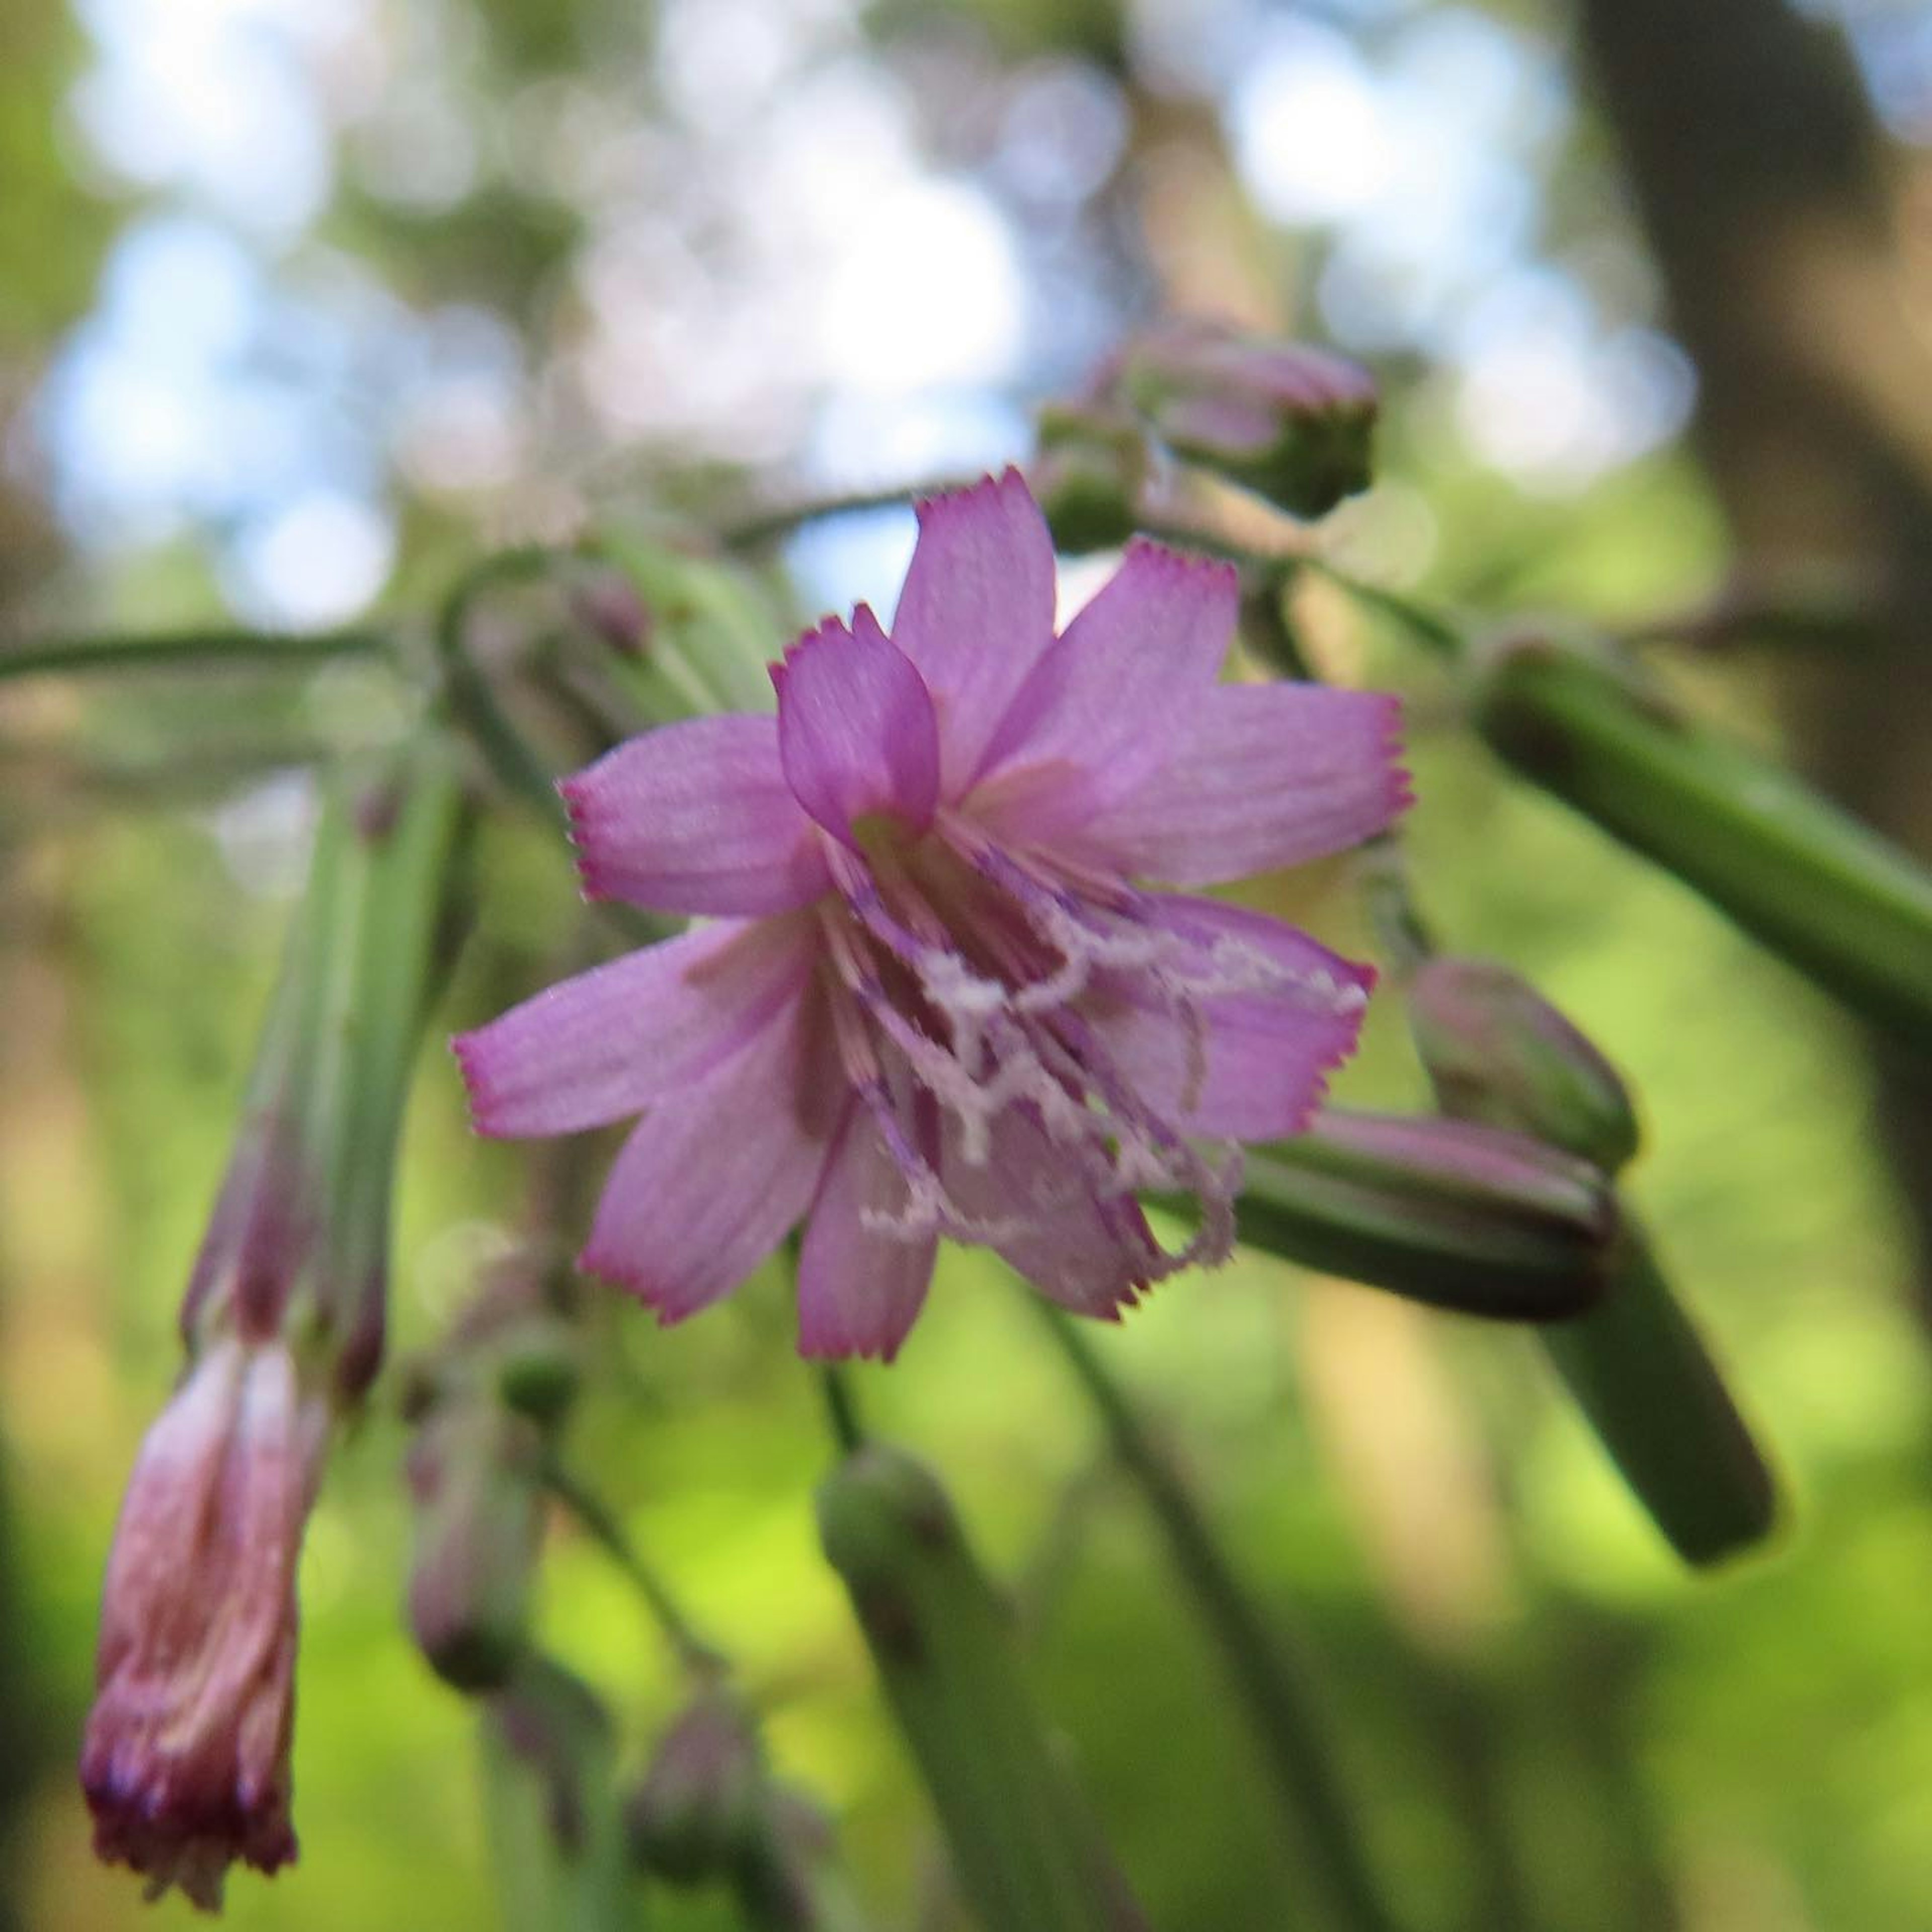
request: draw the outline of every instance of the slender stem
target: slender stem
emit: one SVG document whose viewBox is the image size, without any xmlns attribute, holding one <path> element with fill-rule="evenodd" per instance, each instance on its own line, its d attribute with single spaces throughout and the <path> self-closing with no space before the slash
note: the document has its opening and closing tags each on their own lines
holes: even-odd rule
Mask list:
<svg viewBox="0 0 1932 1932">
<path fill-rule="evenodd" d="M 840 517 L 904 506 L 924 497 L 964 487 L 969 479 L 957 478 L 904 483 L 889 487 L 836 494 L 753 512 L 723 527 L 720 539 L 729 550 L 754 550 L 770 547 L 806 525 Z"/>
<path fill-rule="evenodd" d="M 848 1454 L 864 1446 L 866 1438 L 848 1377 L 837 1365 L 828 1363 L 821 1366 L 820 1384 L 833 1436 L 842 1452 Z"/>
<path fill-rule="evenodd" d="M 111 634 L 46 640 L 10 646 L 0 644 L 0 680 L 42 674 L 87 674 L 158 668 L 196 670 L 255 668 L 275 669 L 302 668 L 337 658 L 386 656 L 392 648 L 388 634 L 378 629 L 358 627 L 327 632 L 278 634 L 248 630 L 202 628 L 150 634 Z"/>
<path fill-rule="evenodd" d="M 724 1675 L 729 1666 L 723 1654 L 701 1637 L 667 1585 L 639 1552 L 609 1506 L 559 1463 L 552 1461 L 544 1473 L 546 1486 L 632 1582 L 684 1666 L 694 1675 L 712 1678 Z"/>
<path fill-rule="evenodd" d="M 1353 1816 L 1326 1750 L 1323 1721 L 1303 1676 L 1228 1563 L 1194 1499 L 1089 1342 L 1069 1316 L 1040 1297 L 1030 1297 L 1099 1414 L 1119 1462 L 1136 1483 L 1168 1543 L 1171 1557 L 1242 1693 L 1285 1807 L 1306 1848 L 1318 1862 L 1324 1887 L 1346 1923 L 1361 1932 L 1393 1932 L 1396 1922 L 1382 1901 Z"/>
</svg>

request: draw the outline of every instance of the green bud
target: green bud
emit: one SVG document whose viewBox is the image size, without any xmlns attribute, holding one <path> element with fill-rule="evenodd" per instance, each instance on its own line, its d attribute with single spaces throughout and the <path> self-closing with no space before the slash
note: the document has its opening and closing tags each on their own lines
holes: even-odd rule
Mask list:
<svg viewBox="0 0 1932 1932">
<path fill-rule="evenodd" d="M 482 1729 L 487 1822 L 503 1925 L 556 1929 L 556 1932 L 598 1932 L 639 1923 L 640 1900 L 627 1859 L 616 1790 L 616 1743 L 612 1722 L 594 1693 L 564 1669 L 539 1656 L 526 1655 L 508 1684 L 486 1702 Z"/>
<path fill-rule="evenodd" d="M 1444 1114 L 1531 1135 L 1613 1173 L 1636 1152 L 1640 1130 L 1628 1094 L 1617 1072 L 1588 1038 L 1514 970 L 1496 962 L 1444 955 L 1427 961 L 1418 970 L 1408 988 L 1408 1015 L 1416 1046 Z"/>
<path fill-rule="evenodd" d="M 1514 768 L 1699 890 L 1744 928 L 1856 1010 L 1919 1043 L 1932 1042 L 1932 874 L 1823 800 L 1789 773 L 1647 703 L 1612 667 L 1552 644 L 1523 645 L 1496 653 L 1481 674 L 1476 690 L 1476 721 L 1487 742 Z"/>
<path fill-rule="evenodd" d="M 1619 1223 L 1614 1196 L 1604 1175 L 1589 1164 L 1532 1138 L 1469 1122 L 1348 1113 L 1327 1108 L 1305 1134 L 1249 1156 L 1237 1214 L 1241 1240 L 1307 1267 L 1393 1291 L 1434 1305 L 1500 1318 L 1546 1322 L 1575 1316 L 1601 1298 L 1615 1259 Z"/>
<path fill-rule="evenodd" d="M 549 1430 L 560 1423 L 569 1408 L 581 1384 L 583 1368 L 579 1345 L 570 1324 L 560 1316 L 536 1315 L 517 1324 L 496 1340 L 494 1347 L 497 1395 L 508 1408 Z"/>
<path fill-rule="evenodd" d="M 1096 404 L 1084 406 L 1051 405 L 1040 410 L 1037 420 L 1038 455 L 1028 470 L 1028 482 L 1052 530 L 1058 550 L 1076 555 L 1123 544 L 1138 527 L 1139 500 L 1148 476 L 1149 453 L 1144 434 L 1131 417 L 1116 409 Z"/>
<path fill-rule="evenodd" d="M 1624 1248 L 1624 1262 L 1604 1304 L 1574 1323 L 1545 1332 L 1543 1340 L 1557 1369 L 1618 1469 L 1664 1535 L 1687 1562 L 1708 1566 L 1762 1541 L 1776 1526 L 1777 1486 L 1716 1366 L 1640 1232 L 1633 1231 Z"/>
<path fill-rule="evenodd" d="M 933 1476 L 901 1450 L 874 1444 L 850 1454 L 820 1486 L 818 1510 L 822 1544 L 849 1592 L 902 1734 L 918 1763 L 948 1839 L 962 1891 L 984 1924 L 1007 1932 L 1138 1932 L 1146 1924 L 1071 1782 L 1026 1684 L 1009 1619 L 967 1546 L 948 1498 Z"/>
<path fill-rule="evenodd" d="M 643 1866 L 674 1884 L 694 1884 L 730 1874 L 759 1834 L 766 1793 L 764 1766 L 757 1732 L 736 1700 L 721 1688 L 706 1689 L 677 1717 L 659 1744 L 643 1782 L 626 1807 L 626 1820 L 633 1857 Z"/>
<path fill-rule="evenodd" d="M 1255 336 L 1218 322 L 1188 320 L 1161 326 L 1130 341 L 1118 359 L 1118 386 L 1157 437 L 1178 456 L 1221 473 L 1300 518 L 1316 518 L 1370 485 L 1371 439 L 1378 406 L 1375 386 L 1366 372 L 1343 358 L 1312 347 Z"/>
</svg>

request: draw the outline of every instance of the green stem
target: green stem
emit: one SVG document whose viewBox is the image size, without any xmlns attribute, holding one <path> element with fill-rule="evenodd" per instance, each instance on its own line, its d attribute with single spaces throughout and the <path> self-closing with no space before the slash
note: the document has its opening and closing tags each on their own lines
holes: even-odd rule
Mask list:
<svg viewBox="0 0 1932 1932">
<path fill-rule="evenodd" d="M 724 526 L 719 539 L 730 550 L 752 550 L 767 548 L 810 524 L 844 516 L 907 506 L 925 497 L 964 488 L 972 478 L 934 480 L 836 494 L 754 512 Z"/>
<path fill-rule="evenodd" d="M 726 1675 L 729 1666 L 723 1653 L 704 1640 L 678 1604 L 671 1590 L 636 1548 L 609 1505 L 560 1464 L 552 1461 L 544 1470 L 544 1485 L 633 1583 L 685 1669 L 694 1676 L 712 1679 Z"/>
<path fill-rule="evenodd" d="M 820 1386 L 833 1436 L 842 1452 L 848 1454 L 861 1448 L 867 1439 L 848 1376 L 834 1363 L 823 1364 L 820 1373 Z"/>
<path fill-rule="evenodd" d="M 144 668 L 208 670 L 302 668 L 338 658 L 387 656 L 393 647 L 387 632 L 363 626 L 328 632 L 278 634 L 241 629 L 200 628 L 152 634 L 112 634 L 49 640 L 10 646 L 0 645 L 0 680 L 43 674 L 85 674 Z"/>
<path fill-rule="evenodd" d="M 1383 1904 L 1324 1736 L 1326 1726 L 1304 1672 L 1244 1589 L 1192 1496 L 1088 1340 L 1069 1316 L 1040 1296 L 1029 1296 L 1095 1408 L 1119 1462 L 1137 1484 L 1168 1545 L 1172 1562 L 1238 1687 L 1265 1754 L 1284 1812 L 1343 1922 L 1364 1932 L 1393 1932 L 1396 1923 Z"/>
</svg>

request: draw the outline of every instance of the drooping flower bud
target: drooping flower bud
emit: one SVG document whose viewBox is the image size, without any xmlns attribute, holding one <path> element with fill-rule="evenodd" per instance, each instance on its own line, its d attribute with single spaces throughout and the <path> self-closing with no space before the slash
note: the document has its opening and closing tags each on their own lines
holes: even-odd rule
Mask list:
<svg viewBox="0 0 1932 1932">
<path fill-rule="evenodd" d="M 359 798 L 332 790 L 316 834 L 308 886 L 286 947 L 236 1145 L 181 1312 L 189 1370 L 145 1444 L 127 1493 L 107 1567 L 94 1702 L 81 1762 L 100 1856 L 142 1871 L 155 1894 L 176 1886 L 209 1910 L 219 1904 L 224 1870 L 238 1858 L 270 1872 L 296 1855 L 289 1809 L 298 1555 L 334 1414 L 363 1390 L 380 1358 L 394 1144 L 415 1045 L 442 957 L 461 799 L 441 748 L 426 742 L 404 756 L 394 782 Z"/>
<path fill-rule="evenodd" d="M 96 1854 L 146 1874 L 153 1897 L 176 1885 L 199 1906 L 218 1908 L 226 1868 L 238 1859 L 268 1874 L 296 1857 L 289 1772 L 297 1622 L 295 1578 L 302 1528 L 319 1476 L 328 1423 L 326 1397 L 304 1389 L 287 1346 L 230 1339 L 218 1342 L 197 1362 L 145 1441 L 122 1509 L 106 1575 L 98 1662 L 99 1691 L 87 1726 L 80 1774 L 95 1822 Z"/>
<path fill-rule="evenodd" d="M 1306 1133 L 1249 1158 L 1238 1210 L 1242 1241 L 1303 1264 L 1442 1306 L 1500 1318 L 1543 1321 L 1575 1316 L 1600 1299 L 1616 1262 L 1620 1219 L 1610 1184 L 1597 1168 L 1540 1141 L 1471 1122 L 1359 1114 L 1324 1108 Z"/>
<path fill-rule="evenodd" d="M 1629 1094 L 1616 1070 L 1590 1040 L 1517 973 L 1498 962 L 1442 955 L 1423 964 L 1409 987 L 1409 1018 L 1416 1046 L 1444 1114 L 1532 1136 L 1614 1173 L 1636 1151 L 1640 1131 Z"/>
<path fill-rule="evenodd" d="M 1138 506 L 1148 471 L 1149 455 L 1145 434 L 1130 415 L 1114 405 L 1094 404 L 1044 406 L 1037 417 L 1038 454 L 1026 474 L 1060 552 L 1074 555 L 1111 548 L 1125 543 L 1138 526 Z"/>
<path fill-rule="evenodd" d="M 740 1862 L 759 1833 L 766 1793 L 762 1755 L 756 1731 L 737 1701 L 721 1688 L 706 1688 L 679 1715 L 660 1742 L 643 1782 L 626 1807 L 626 1820 L 634 1856 L 646 1869 L 674 1883 L 695 1883 L 726 1875 Z"/>
<path fill-rule="evenodd" d="M 542 1434 L 535 1424 L 484 1396 L 440 1403 L 421 1424 L 408 1457 L 407 1473 L 416 1525 L 416 1544 L 409 1586 L 409 1619 L 417 1642 L 438 1674 L 457 1688 L 471 1690 L 500 1685 L 507 1678 L 526 1647 L 542 1517 Z"/>
<path fill-rule="evenodd" d="M 1327 351 L 1250 334 L 1222 323 L 1190 318 L 1159 326 L 1130 342 L 1119 359 L 1119 386 L 1160 440 L 1180 458 L 1218 472 L 1300 518 L 1316 518 L 1369 486 L 1370 444 L 1378 403 L 1373 381 L 1360 367 Z"/>
</svg>

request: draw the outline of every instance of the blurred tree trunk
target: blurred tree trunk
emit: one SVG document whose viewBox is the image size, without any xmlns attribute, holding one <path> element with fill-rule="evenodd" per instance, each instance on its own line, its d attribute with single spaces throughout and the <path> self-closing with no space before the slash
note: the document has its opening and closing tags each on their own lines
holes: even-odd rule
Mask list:
<svg viewBox="0 0 1932 1932">
<path fill-rule="evenodd" d="M 1855 811 L 1923 856 L 1932 850 L 1932 342 L 1927 263 L 1901 247 L 1894 224 L 1906 163 L 1889 154 L 1841 38 L 1775 0 L 1574 0 L 1586 59 L 1664 279 L 1673 326 L 1697 364 L 1701 385 L 1696 434 L 1746 567 L 1830 560 L 1874 584 L 1880 602 L 1873 636 L 1794 676 L 1792 719 L 1816 774 Z M 1921 1312 L 1932 1313 L 1932 1065 L 1883 1040 L 1874 1045 L 1888 1146 L 1918 1235 Z"/>
</svg>

